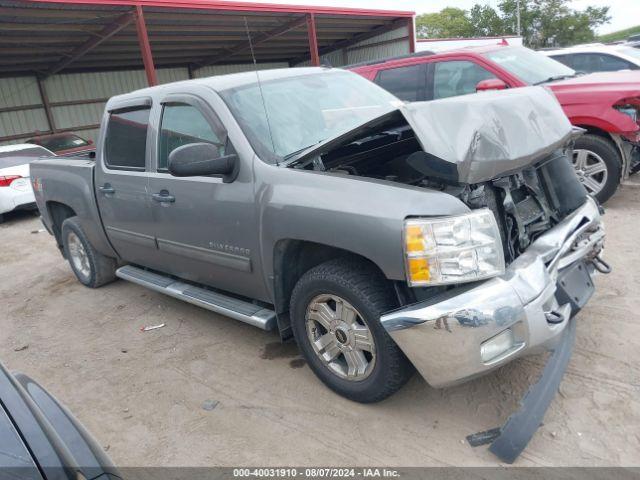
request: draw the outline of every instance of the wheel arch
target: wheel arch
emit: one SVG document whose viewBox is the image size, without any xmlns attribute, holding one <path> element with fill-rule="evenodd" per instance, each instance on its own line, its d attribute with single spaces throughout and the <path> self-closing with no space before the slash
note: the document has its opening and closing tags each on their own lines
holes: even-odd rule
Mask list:
<svg viewBox="0 0 640 480">
<path fill-rule="evenodd" d="M 64 257 L 64 251 L 62 239 L 62 224 L 67 219 L 77 215 L 75 211 L 69 205 L 55 201 L 46 201 L 46 207 L 47 211 L 52 221 L 52 230 L 58 246 Z"/>
<path fill-rule="evenodd" d="M 294 287 L 302 275 L 312 268 L 324 262 L 338 258 L 345 258 L 358 259 L 373 266 L 378 273 L 389 282 L 390 288 L 394 289 L 394 282 L 388 279 L 378 265 L 374 262 L 358 253 L 332 246 L 309 241 L 293 239 L 281 239 L 274 245 L 273 260 L 273 287 L 274 305 L 278 320 L 278 328 L 283 339 L 291 337 L 291 330 L 289 318 L 289 300 Z"/>
</svg>

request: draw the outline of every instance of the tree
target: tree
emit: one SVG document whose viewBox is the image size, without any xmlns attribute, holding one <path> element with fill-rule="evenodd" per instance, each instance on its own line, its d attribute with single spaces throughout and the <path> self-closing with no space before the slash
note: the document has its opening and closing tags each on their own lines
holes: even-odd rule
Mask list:
<svg viewBox="0 0 640 480">
<path fill-rule="evenodd" d="M 473 29 L 473 36 L 493 36 L 504 35 L 505 27 L 503 20 L 493 8 L 487 5 L 476 4 L 471 9 L 468 16 Z"/>
<path fill-rule="evenodd" d="M 418 37 L 425 38 L 443 38 L 468 37 L 473 35 L 473 28 L 465 10 L 452 7 L 447 7 L 439 12 L 427 14 L 423 14 L 416 17 L 416 29 Z"/>
<path fill-rule="evenodd" d="M 569 7 L 569 0 L 520 0 L 521 32 L 525 45 L 535 48 L 550 46 L 562 46 L 593 41 L 595 37 L 595 29 L 610 20 L 608 7 L 588 7 L 582 11 L 577 11 Z M 437 13 L 420 15 L 416 19 L 416 29 L 419 37 L 430 38 L 515 35 L 517 31 L 517 0 L 501 0 L 498 6 L 498 11 L 487 5 L 476 4 L 468 11 L 462 9 L 449 7 Z"/>
<path fill-rule="evenodd" d="M 595 29 L 610 20 L 608 13 L 610 7 L 588 7 L 583 11 L 577 11 L 568 7 L 568 0 L 520 0 L 521 30 L 525 45 L 535 48 L 550 46 L 562 46 L 593 41 L 595 37 Z M 516 34 L 516 10 L 517 0 L 502 0 L 499 5 L 505 27 L 505 33 Z"/>
</svg>

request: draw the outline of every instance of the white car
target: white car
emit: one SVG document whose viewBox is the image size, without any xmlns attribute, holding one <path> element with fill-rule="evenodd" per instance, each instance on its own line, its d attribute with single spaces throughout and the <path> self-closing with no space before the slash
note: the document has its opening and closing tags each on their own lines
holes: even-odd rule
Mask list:
<svg viewBox="0 0 640 480">
<path fill-rule="evenodd" d="M 30 162 L 38 158 L 55 156 L 52 152 L 43 147 L 31 144 L 19 144 L 15 145 L 0 146 L 0 224 L 5 213 L 21 209 L 36 209 L 35 200 L 30 180 Z"/>
<path fill-rule="evenodd" d="M 586 73 L 640 69 L 640 50 L 631 46 L 623 44 L 614 45 L 594 44 L 589 44 L 554 50 L 548 50 L 540 52 L 560 62 L 577 71 Z"/>
</svg>

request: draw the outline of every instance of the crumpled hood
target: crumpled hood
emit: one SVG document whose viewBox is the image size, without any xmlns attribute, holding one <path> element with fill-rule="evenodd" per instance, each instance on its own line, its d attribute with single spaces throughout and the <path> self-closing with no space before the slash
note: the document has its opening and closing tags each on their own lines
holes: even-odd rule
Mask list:
<svg viewBox="0 0 640 480">
<path fill-rule="evenodd" d="M 526 87 L 514 89 L 485 92 L 426 102 L 419 102 L 404 104 L 349 131 L 325 141 L 293 158 L 287 165 L 310 159 L 375 132 L 380 132 L 406 121 L 413 130 L 420 145 L 426 154 L 416 160 L 425 164 L 430 176 L 457 183 L 478 183 L 517 171 L 540 160 L 569 141 L 572 133 L 572 126 L 552 93 L 542 87 Z"/>
<path fill-rule="evenodd" d="M 402 105 L 401 110 L 414 132 L 425 153 L 457 166 L 457 181 L 461 183 L 477 183 L 519 170 L 541 159 L 566 143 L 571 137 L 572 127 L 558 102 L 550 92 L 542 87 L 527 87 L 500 91 L 484 92 L 428 102 L 419 102 Z"/>
</svg>

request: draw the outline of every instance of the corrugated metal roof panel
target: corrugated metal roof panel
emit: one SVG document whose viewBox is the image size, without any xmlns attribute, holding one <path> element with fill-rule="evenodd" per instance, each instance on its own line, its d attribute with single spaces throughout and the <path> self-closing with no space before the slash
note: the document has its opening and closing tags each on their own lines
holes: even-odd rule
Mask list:
<svg viewBox="0 0 640 480">
<path fill-rule="evenodd" d="M 220 65 L 206 66 L 199 69 L 194 72 L 194 76 L 197 78 L 201 78 L 211 76 L 228 74 L 244 72 L 256 70 L 272 69 L 281 68 L 286 68 L 290 65 L 284 62 L 271 62 L 269 63 L 258 63 L 257 67 L 252 64 L 240 64 Z"/>
<path fill-rule="evenodd" d="M 409 41 L 400 41 L 392 43 L 353 50 L 348 51 L 348 64 L 351 64 L 381 59 L 409 54 Z"/>
<path fill-rule="evenodd" d="M 398 28 L 363 41 L 353 45 L 351 48 L 365 45 L 374 44 L 380 42 L 402 38 L 408 36 L 408 29 L 409 28 L 405 27 Z"/>
<path fill-rule="evenodd" d="M 45 81 L 45 86 L 50 102 L 57 102 L 105 98 L 147 87 L 147 82 L 144 70 L 125 70 L 123 71 L 80 73 L 53 75 Z M 188 72 L 186 68 L 157 69 L 159 83 L 166 83 L 188 79 Z"/>
<path fill-rule="evenodd" d="M 56 102 L 104 98 L 147 87 L 146 78 L 143 70 L 135 71 L 120 71 L 62 74 L 49 77 L 45 82 L 45 86 L 50 102 Z"/>
<path fill-rule="evenodd" d="M 0 78 L 0 108 L 42 103 L 35 75 L 27 77 L 16 77 Z"/>
<path fill-rule="evenodd" d="M 188 72 L 188 68 L 165 68 L 163 69 L 158 69 L 157 72 L 158 82 L 161 84 L 170 83 L 189 79 Z"/>
<path fill-rule="evenodd" d="M 76 105 L 54 107 L 52 109 L 55 124 L 57 128 L 62 129 L 96 124 L 100 123 L 101 118 L 104 110 L 105 103 L 94 103 L 90 104 Z"/>
<path fill-rule="evenodd" d="M 24 110 L 0 113 L 0 137 L 28 133 L 36 131 L 48 131 L 49 129 L 44 109 L 31 109 L 29 110 Z"/>
</svg>

